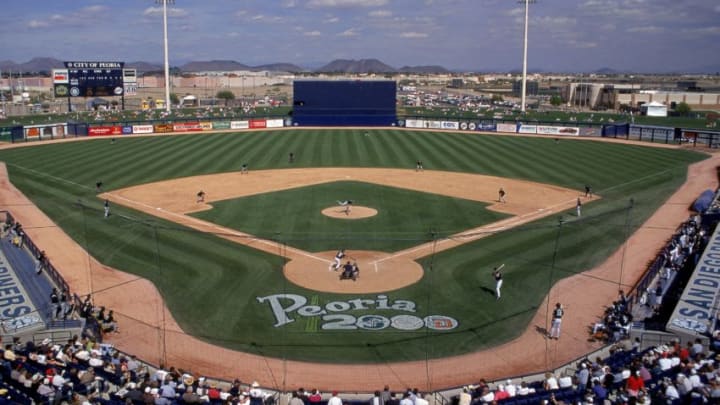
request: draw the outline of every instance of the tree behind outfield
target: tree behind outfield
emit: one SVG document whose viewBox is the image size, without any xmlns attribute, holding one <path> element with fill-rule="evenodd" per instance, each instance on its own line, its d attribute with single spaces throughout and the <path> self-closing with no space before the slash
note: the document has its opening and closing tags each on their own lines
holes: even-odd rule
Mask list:
<svg viewBox="0 0 720 405">
<path fill-rule="evenodd" d="M 675 108 L 675 112 L 679 115 L 686 116 L 692 111 L 691 107 L 685 102 L 681 102 L 677 104 Z"/>
<path fill-rule="evenodd" d="M 559 107 L 562 103 L 562 98 L 558 95 L 553 95 L 550 100 L 550 104 L 557 107 L 558 105 Z"/>
<path fill-rule="evenodd" d="M 229 90 L 222 90 L 217 92 L 216 97 L 216 98 L 224 100 L 225 105 L 227 106 L 229 100 L 234 100 L 235 96 L 233 92 Z"/>
</svg>

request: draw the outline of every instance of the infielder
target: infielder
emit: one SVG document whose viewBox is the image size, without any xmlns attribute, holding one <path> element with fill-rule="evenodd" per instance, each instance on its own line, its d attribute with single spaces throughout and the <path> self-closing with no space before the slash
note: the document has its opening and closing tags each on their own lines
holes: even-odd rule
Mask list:
<svg viewBox="0 0 720 405">
<path fill-rule="evenodd" d="M 504 266 L 504 264 L 494 268 L 493 275 L 495 282 L 496 300 L 499 300 L 501 297 L 501 288 L 503 283 L 503 279 L 502 275 L 501 270 Z"/>
<path fill-rule="evenodd" d="M 502 203 L 506 203 L 505 198 L 506 193 L 505 190 L 501 187 L 498 192 L 498 201 Z"/>
<path fill-rule="evenodd" d="M 196 202 L 199 203 L 201 203 L 205 201 L 205 192 L 202 190 L 200 190 L 197 194 Z"/>
<path fill-rule="evenodd" d="M 110 205 L 108 200 L 106 199 L 104 203 L 104 218 L 108 218 L 110 215 Z"/>
<path fill-rule="evenodd" d="M 345 207 L 344 212 L 347 215 L 349 215 L 351 210 L 352 204 L 353 206 L 353 201 L 351 200 L 344 200 L 342 201 L 337 201 L 337 202 L 340 206 Z"/>
<path fill-rule="evenodd" d="M 341 267 L 341 263 L 343 258 L 346 256 L 345 251 L 345 249 L 340 249 L 336 254 L 334 258 L 334 262 L 330 265 L 329 271 L 335 271 Z"/>
<path fill-rule="evenodd" d="M 577 198 L 576 205 L 576 207 L 577 217 L 581 217 L 581 215 L 582 203 L 580 198 Z"/>
</svg>

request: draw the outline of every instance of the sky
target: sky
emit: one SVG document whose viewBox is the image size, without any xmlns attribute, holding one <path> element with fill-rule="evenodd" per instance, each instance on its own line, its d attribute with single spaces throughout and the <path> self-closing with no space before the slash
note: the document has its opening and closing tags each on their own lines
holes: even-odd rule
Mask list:
<svg viewBox="0 0 720 405">
<path fill-rule="evenodd" d="M 174 0 L 169 6 L 170 62 L 172 66 L 199 60 L 233 60 L 250 65 L 285 62 L 305 67 L 317 67 L 336 59 L 376 58 L 392 66 L 440 65 L 453 70 L 479 71 L 520 69 L 522 62 L 524 2 L 515 0 Z M 706 68 L 720 70 L 720 0 L 538 0 L 530 5 L 528 66 L 530 70 L 557 71 L 592 71 L 602 68 L 648 72 Z M 34 57 L 52 57 L 62 60 L 97 60 L 163 62 L 161 0 L 3 0 L 0 4 L 0 59 L 23 63 Z"/>
</svg>

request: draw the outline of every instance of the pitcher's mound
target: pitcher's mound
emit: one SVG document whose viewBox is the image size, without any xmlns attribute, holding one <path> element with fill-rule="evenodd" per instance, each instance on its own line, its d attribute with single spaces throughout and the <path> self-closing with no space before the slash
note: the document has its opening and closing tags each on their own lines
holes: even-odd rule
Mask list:
<svg viewBox="0 0 720 405">
<path fill-rule="evenodd" d="M 377 215 L 377 210 L 369 207 L 361 206 L 357 206 L 353 205 L 347 214 L 344 206 L 334 206 L 326 208 L 321 211 L 322 214 L 329 217 L 341 219 L 359 219 L 371 217 Z"/>
<path fill-rule="evenodd" d="M 330 270 L 329 266 L 334 260 L 335 251 L 319 252 L 312 255 L 299 255 L 288 262 L 284 268 L 284 273 L 287 279 L 295 284 L 308 289 L 325 292 L 365 294 L 392 291 L 417 283 L 424 275 L 423 268 L 416 262 L 406 257 L 395 256 L 387 253 L 374 251 L 356 251 L 346 251 L 347 256 L 342 262 L 353 261 L 357 263 L 360 269 L 359 277 L 354 281 L 350 279 L 341 280 L 342 268 L 336 271 Z"/>
</svg>

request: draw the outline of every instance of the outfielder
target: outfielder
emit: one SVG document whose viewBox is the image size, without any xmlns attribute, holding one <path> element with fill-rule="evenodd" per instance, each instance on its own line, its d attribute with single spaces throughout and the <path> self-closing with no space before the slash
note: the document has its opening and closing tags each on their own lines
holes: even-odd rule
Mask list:
<svg viewBox="0 0 720 405">
<path fill-rule="evenodd" d="M 499 300 L 501 296 L 501 288 L 503 283 L 503 279 L 502 275 L 501 270 L 504 266 L 504 263 L 499 266 L 494 268 L 493 275 L 496 284 L 495 286 L 496 296 L 496 300 Z"/>
<path fill-rule="evenodd" d="M 110 205 L 108 200 L 106 199 L 104 203 L 104 218 L 108 218 L 110 215 Z"/>
<path fill-rule="evenodd" d="M 330 265 L 329 271 L 335 271 L 341 267 L 341 263 L 343 258 L 346 256 L 345 251 L 345 249 L 340 249 L 336 254 L 334 258 L 334 262 Z"/>
</svg>

